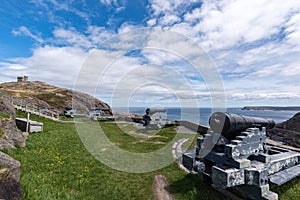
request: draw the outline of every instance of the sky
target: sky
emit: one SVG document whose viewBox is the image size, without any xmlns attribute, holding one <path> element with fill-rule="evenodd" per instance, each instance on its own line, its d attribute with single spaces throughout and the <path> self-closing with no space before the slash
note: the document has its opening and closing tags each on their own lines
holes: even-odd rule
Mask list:
<svg viewBox="0 0 300 200">
<path fill-rule="evenodd" d="M 254 105 L 289 106 L 300 106 L 300 4 L 299 0 L 258 0 L 172 0 L 67 0 L 63 1 L 55 0 L 2 0 L 0 10 L 0 82 L 15 81 L 17 76 L 28 75 L 31 81 L 42 81 L 61 87 L 80 90 L 91 94 L 114 106 L 126 105 L 135 106 L 194 106 L 196 101 L 199 107 L 217 106 L 221 98 L 227 107 L 238 107 Z"/>
</svg>

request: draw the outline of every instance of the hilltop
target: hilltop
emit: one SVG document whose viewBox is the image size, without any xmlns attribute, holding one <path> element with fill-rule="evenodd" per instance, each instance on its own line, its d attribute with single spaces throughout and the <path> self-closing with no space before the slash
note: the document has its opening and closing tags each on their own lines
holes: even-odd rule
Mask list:
<svg viewBox="0 0 300 200">
<path fill-rule="evenodd" d="M 9 82 L 0 84 L 0 94 L 13 98 L 14 101 L 22 102 L 23 106 L 25 104 L 32 107 L 39 108 L 47 108 L 59 113 L 63 111 L 67 107 L 75 107 L 81 111 L 85 112 L 92 108 L 110 108 L 110 106 L 104 102 L 87 94 L 80 92 L 54 86 L 48 84 L 44 82 L 39 81 L 35 81 L 31 82 L 27 81 L 28 82 Z"/>
</svg>

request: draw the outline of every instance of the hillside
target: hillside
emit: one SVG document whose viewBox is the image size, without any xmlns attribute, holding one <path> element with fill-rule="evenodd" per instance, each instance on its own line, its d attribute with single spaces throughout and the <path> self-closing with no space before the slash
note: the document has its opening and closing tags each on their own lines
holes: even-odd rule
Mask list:
<svg viewBox="0 0 300 200">
<path fill-rule="evenodd" d="M 71 90 L 50 85 L 44 82 L 36 81 L 32 82 L 12 82 L 4 83 L 0 84 L 0 94 L 12 97 L 14 101 L 22 102 L 23 105 L 27 105 L 32 107 L 39 108 L 44 107 L 49 108 L 56 112 L 61 112 L 66 108 L 64 107 L 75 107 L 83 112 L 87 112 L 90 108 L 110 108 L 108 104 L 93 97 L 87 94 L 76 91 Z M 73 106 L 72 105 L 72 98 L 73 100 Z"/>
<path fill-rule="evenodd" d="M 278 124 L 272 129 L 267 132 L 268 136 L 272 139 L 274 140 L 283 142 L 291 146 L 293 146 L 299 148 L 300 148 L 300 112 L 296 114 L 293 117 L 286 121 Z"/>
</svg>

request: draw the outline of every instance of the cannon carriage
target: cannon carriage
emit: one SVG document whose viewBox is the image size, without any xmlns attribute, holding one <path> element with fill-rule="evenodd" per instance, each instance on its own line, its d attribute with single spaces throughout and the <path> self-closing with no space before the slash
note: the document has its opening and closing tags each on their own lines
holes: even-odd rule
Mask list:
<svg viewBox="0 0 300 200">
<path fill-rule="evenodd" d="M 197 138 L 197 143 L 194 151 L 185 153 L 182 158 L 182 164 L 189 170 L 198 173 L 202 173 L 204 181 L 212 184 L 218 188 L 232 188 L 239 191 L 246 199 L 278 199 L 278 195 L 269 190 L 269 182 L 280 185 L 296 177 L 300 174 L 300 153 L 279 147 L 266 145 L 266 130 L 275 126 L 275 122 L 271 119 L 245 116 L 220 112 L 217 112 L 212 114 L 209 120 L 210 129 L 206 135 Z"/>
</svg>

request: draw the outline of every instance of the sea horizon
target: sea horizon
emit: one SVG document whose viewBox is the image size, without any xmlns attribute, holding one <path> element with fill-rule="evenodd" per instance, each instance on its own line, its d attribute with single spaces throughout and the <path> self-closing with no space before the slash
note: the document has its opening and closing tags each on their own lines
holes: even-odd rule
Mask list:
<svg viewBox="0 0 300 200">
<path fill-rule="evenodd" d="M 212 113 L 212 109 L 215 111 L 224 111 L 224 108 L 218 110 L 218 108 L 214 108 L 202 107 L 198 108 L 192 107 L 182 107 L 184 108 L 176 107 L 165 107 L 167 119 L 172 120 L 187 120 L 191 121 L 205 125 L 208 125 L 209 118 Z M 295 115 L 298 111 L 292 110 L 294 111 L 278 110 L 242 110 L 243 107 L 234 107 L 230 108 L 225 108 L 225 112 L 236 114 L 240 114 L 248 116 L 259 117 L 269 118 L 273 119 L 276 123 L 280 123 L 285 121 L 289 119 Z M 127 112 L 140 115 L 144 115 L 147 107 L 114 107 L 112 112 Z"/>
</svg>

